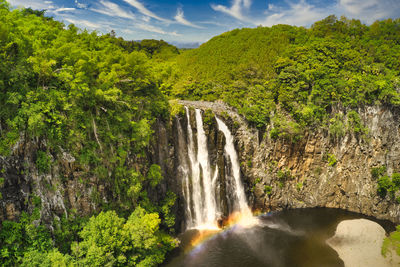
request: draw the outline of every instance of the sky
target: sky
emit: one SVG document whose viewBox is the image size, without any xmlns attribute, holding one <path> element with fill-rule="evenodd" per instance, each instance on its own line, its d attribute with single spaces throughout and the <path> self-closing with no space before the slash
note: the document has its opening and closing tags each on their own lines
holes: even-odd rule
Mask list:
<svg viewBox="0 0 400 267">
<path fill-rule="evenodd" d="M 113 30 L 120 36 L 127 40 L 161 39 L 174 44 L 202 43 L 221 33 L 237 28 L 264 26 L 271 26 L 277 24 L 285 24 L 308 27 L 314 22 L 333 14 L 339 17 L 343 15 L 349 18 L 360 19 L 363 23 L 370 24 L 376 20 L 400 17 L 400 0 L 246 0 L 147 0 L 6 0 L 14 7 L 29 7 L 33 9 L 46 10 L 46 15 L 51 16 L 67 25 L 72 23 L 79 27 L 97 31 L 101 33 L 108 33 Z"/>
</svg>

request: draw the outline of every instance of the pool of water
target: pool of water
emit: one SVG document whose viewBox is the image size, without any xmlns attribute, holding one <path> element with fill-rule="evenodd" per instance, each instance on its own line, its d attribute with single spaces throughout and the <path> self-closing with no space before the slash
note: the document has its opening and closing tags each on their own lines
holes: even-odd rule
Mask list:
<svg viewBox="0 0 400 267">
<path fill-rule="evenodd" d="M 240 267 L 261 266 L 291 267 L 295 266 L 304 267 L 344 266 L 343 262 L 335 251 L 324 242 L 334 234 L 338 223 L 343 220 L 364 218 L 376 221 L 388 232 L 395 230 L 394 224 L 358 214 L 337 209 L 315 208 L 313 209 L 301 209 L 281 211 L 258 216 L 259 223 L 251 227 L 236 225 L 219 232 L 202 232 L 203 236 L 199 237 L 200 232 L 196 230 L 188 230 L 180 236 L 181 244 L 167 259 L 165 266 L 169 267 L 192 266 Z"/>
</svg>

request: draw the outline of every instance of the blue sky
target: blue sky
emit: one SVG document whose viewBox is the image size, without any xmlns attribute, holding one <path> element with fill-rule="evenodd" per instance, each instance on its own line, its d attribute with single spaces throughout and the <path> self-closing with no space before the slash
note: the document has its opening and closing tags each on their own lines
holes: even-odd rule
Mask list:
<svg viewBox="0 0 400 267">
<path fill-rule="evenodd" d="M 161 39 L 174 43 L 204 42 L 217 35 L 235 28 L 263 26 L 271 26 L 277 24 L 287 24 L 301 26 L 309 26 L 314 22 L 332 14 L 359 19 L 363 22 L 369 24 L 378 19 L 393 18 L 400 18 L 400 0 L 270 0 L 208 0 L 204 1 L 188 0 L 97 0 L 7 0 L 14 7 L 30 7 L 34 9 L 46 9 L 48 15 L 67 24 L 73 23 L 79 27 L 106 33 L 113 30 L 119 35 L 129 40 L 154 39 Z"/>
</svg>

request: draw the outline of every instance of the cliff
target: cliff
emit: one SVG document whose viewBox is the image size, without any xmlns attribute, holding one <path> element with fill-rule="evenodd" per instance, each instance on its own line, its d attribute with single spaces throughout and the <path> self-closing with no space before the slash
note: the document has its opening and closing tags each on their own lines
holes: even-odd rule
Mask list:
<svg viewBox="0 0 400 267">
<path fill-rule="evenodd" d="M 205 114 L 204 129 L 208 139 L 208 147 L 212 169 L 218 168 L 218 179 L 221 184 L 218 202 L 225 214 L 229 212 L 229 198 L 224 198 L 230 188 L 226 188 L 224 178 L 228 162 L 224 159 L 224 137 L 217 129 L 214 113 L 226 122 L 235 138 L 235 144 L 239 157 L 242 178 L 248 200 L 253 210 L 265 212 L 275 210 L 312 207 L 323 207 L 338 208 L 370 215 L 380 219 L 387 219 L 400 224 L 400 205 L 389 194 L 383 198 L 377 194 L 378 180 L 372 177 L 371 168 L 385 165 L 389 175 L 400 170 L 400 111 L 384 107 L 373 106 L 357 110 L 369 133 L 365 138 L 349 132 L 339 139 L 330 137 L 328 131 L 321 128 L 305 131 L 302 138 L 296 142 L 283 139 L 274 139 L 270 137 L 271 125 L 262 132 L 249 126 L 246 121 L 231 108 L 222 103 L 217 102 L 179 101 L 182 105 L 203 110 Z M 42 219 L 49 224 L 55 217 L 60 217 L 72 210 L 81 215 L 89 215 L 97 210 L 99 201 L 107 203 L 112 200 L 107 191 L 107 184 L 100 181 L 95 177 L 83 177 L 72 156 L 65 151 L 52 158 L 52 170 L 46 174 L 41 174 L 36 165 L 36 152 L 46 146 L 45 141 L 21 139 L 9 157 L 0 157 L 1 178 L 5 179 L 0 189 L 2 196 L 0 203 L 0 220 L 16 220 L 22 211 L 32 210 L 35 205 L 35 200 L 40 198 Z M 148 152 L 147 161 L 160 165 L 164 176 L 160 185 L 150 191 L 149 198 L 157 200 L 170 189 L 177 194 L 178 198 L 173 210 L 177 218 L 176 231 L 184 230 L 184 216 L 185 204 L 182 193 L 179 165 L 179 146 L 177 126 L 178 119 L 183 129 L 187 128 L 187 116 L 182 114 L 167 122 L 159 120 L 154 126 L 154 141 Z M 335 158 L 334 164 L 328 160 L 331 155 Z M 193 123 L 192 127 L 195 132 L 197 128 Z"/>
<path fill-rule="evenodd" d="M 326 129 L 318 129 L 305 131 L 302 138 L 297 142 L 281 139 L 272 139 L 269 134 L 271 125 L 263 133 L 251 127 L 232 109 L 221 103 L 182 101 L 180 103 L 184 105 L 205 110 L 210 109 L 216 114 L 225 118 L 235 136 L 236 146 L 241 164 L 242 178 L 246 188 L 246 193 L 253 209 L 265 212 L 273 210 L 313 207 L 323 207 L 338 208 L 373 216 L 380 219 L 387 219 L 396 223 L 400 223 L 400 205 L 388 194 L 384 199 L 377 194 L 378 180 L 372 177 L 371 172 L 372 167 L 386 166 L 388 175 L 400 171 L 400 111 L 383 107 L 373 106 L 358 110 L 361 119 L 368 131 L 367 136 L 361 137 L 351 132 L 347 132 L 339 139 L 331 137 Z M 329 162 L 329 157 L 333 157 L 335 162 Z"/>
</svg>

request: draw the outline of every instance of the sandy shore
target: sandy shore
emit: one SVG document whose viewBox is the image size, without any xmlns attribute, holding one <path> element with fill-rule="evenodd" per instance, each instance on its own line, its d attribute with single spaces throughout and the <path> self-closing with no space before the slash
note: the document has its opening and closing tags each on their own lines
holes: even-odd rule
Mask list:
<svg viewBox="0 0 400 267">
<path fill-rule="evenodd" d="M 381 249 L 383 241 L 386 235 L 384 229 L 378 224 L 372 221 L 364 219 L 359 219 L 355 220 L 346 220 L 339 223 L 334 236 L 327 240 L 327 244 L 337 251 L 338 255 L 344 262 L 346 267 L 366 267 L 370 266 L 375 267 L 383 267 L 400 266 L 400 260 L 396 253 L 392 253 L 393 257 L 388 256 L 387 258 L 383 257 L 381 253 Z"/>
</svg>

